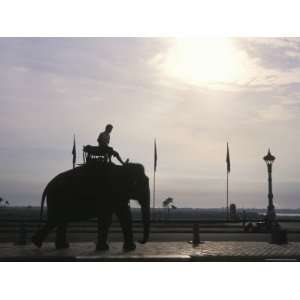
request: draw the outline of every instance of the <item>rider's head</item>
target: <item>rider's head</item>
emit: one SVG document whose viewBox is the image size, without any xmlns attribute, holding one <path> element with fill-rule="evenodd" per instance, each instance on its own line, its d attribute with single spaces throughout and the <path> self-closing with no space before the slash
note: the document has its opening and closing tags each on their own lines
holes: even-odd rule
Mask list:
<svg viewBox="0 0 300 300">
<path fill-rule="evenodd" d="M 105 128 L 105 131 L 109 133 L 112 131 L 113 127 L 111 124 L 107 124 Z"/>
</svg>

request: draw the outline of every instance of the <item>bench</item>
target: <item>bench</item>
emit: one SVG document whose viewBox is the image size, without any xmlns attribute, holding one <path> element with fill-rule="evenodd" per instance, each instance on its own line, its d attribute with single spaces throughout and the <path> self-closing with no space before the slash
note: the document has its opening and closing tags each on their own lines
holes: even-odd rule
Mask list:
<svg viewBox="0 0 300 300">
<path fill-rule="evenodd" d="M 89 163 L 87 162 L 93 161 L 108 162 L 109 160 L 108 154 L 102 151 L 101 150 L 98 146 L 86 145 L 84 146 L 83 147 L 83 159 L 84 163 Z"/>
</svg>

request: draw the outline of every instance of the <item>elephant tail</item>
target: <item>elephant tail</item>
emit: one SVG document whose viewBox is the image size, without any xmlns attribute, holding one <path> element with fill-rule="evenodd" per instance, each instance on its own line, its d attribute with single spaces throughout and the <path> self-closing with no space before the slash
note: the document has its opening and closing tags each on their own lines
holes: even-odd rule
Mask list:
<svg viewBox="0 0 300 300">
<path fill-rule="evenodd" d="M 42 195 L 41 202 L 40 218 L 40 225 L 42 222 L 43 214 L 43 210 L 45 199 L 47 195 L 47 189 L 48 185 L 44 190 Z"/>
</svg>

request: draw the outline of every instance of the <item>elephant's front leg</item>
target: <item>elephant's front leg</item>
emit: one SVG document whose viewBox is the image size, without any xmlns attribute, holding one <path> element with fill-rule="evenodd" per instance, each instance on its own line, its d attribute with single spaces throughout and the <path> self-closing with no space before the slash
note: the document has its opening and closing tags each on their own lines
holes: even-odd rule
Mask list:
<svg viewBox="0 0 300 300">
<path fill-rule="evenodd" d="M 67 225 L 67 223 L 61 223 L 57 226 L 56 233 L 56 238 L 55 243 L 56 249 L 60 249 L 69 248 L 69 244 L 66 237 Z"/>
<path fill-rule="evenodd" d="M 121 205 L 116 209 L 116 213 L 120 222 L 124 238 L 124 242 L 123 249 L 126 251 L 130 251 L 135 249 L 136 247 L 135 242 L 134 244 L 132 225 L 132 217 L 130 208 L 128 204 L 123 204 L 125 205 Z"/>
<path fill-rule="evenodd" d="M 97 241 L 96 250 L 100 251 L 104 251 L 109 249 L 109 245 L 107 244 L 108 232 L 112 222 L 112 212 L 110 212 L 105 215 L 102 215 L 98 217 L 98 232 Z"/>
</svg>

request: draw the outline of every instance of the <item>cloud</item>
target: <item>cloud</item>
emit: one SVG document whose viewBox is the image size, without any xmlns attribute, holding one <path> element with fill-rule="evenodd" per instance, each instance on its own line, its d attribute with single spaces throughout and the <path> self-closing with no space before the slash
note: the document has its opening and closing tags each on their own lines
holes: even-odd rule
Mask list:
<svg viewBox="0 0 300 300">
<path fill-rule="evenodd" d="M 152 57 L 151 64 L 159 70 L 164 77 L 164 81 L 172 81 L 173 85 L 184 84 L 190 85 L 204 89 L 210 89 L 228 91 L 238 91 L 248 89 L 263 91 L 270 90 L 275 86 L 299 83 L 300 73 L 300 59 L 299 55 L 300 45 L 300 40 L 296 38 L 291 39 L 247 38 L 240 38 L 238 39 L 224 39 L 222 42 L 217 39 L 186 39 L 168 40 L 165 49 Z"/>
<path fill-rule="evenodd" d="M 284 106 L 279 104 L 274 104 L 268 107 L 264 110 L 258 112 L 259 116 L 264 120 L 271 121 L 287 121 L 293 118 L 294 116 L 291 111 Z"/>
<path fill-rule="evenodd" d="M 285 78 L 288 74 L 288 72 L 294 72 L 299 71 L 300 63 L 299 55 L 300 45 L 300 38 L 254 38 L 250 39 L 246 38 L 244 39 L 239 39 L 234 41 L 253 59 L 256 59 L 259 65 L 266 70 L 273 71 L 276 75 L 278 71 L 279 72 L 283 72 L 281 77 Z"/>
<path fill-rule="evenodd" d="M 231 179 L 234 184 L 235 202 L 242 201 L 246 204 L 265 205 L 260 199 L 265 196 L 264 183 L 266 172 L 262 157 L 270 146 L 277 158 L 274 182 L 300 177 L 300 173 L 294 166 L 294 157 L 300 156 L 300 149 L 295 140 L 300 137 L 299 123 L 300 103 L 300 86 L 298 72 L 297 39 L 287 42 L 283 39 L 232 39 L 243 77 L 239 80 L 204 83 L 183 80 L 167 73 L 160 67 L 172 50 L 174 39 L 114 38 L 70 38 L 12 39 L 0 38 L 0 99 L 1 103 L 0 118 L 0 134 L 1 138 L 0 157 L 2 169 L 0 178 L 6 199 L 13 197 L 14 205 L 32 199 L 32 203 L 38 204 L 42 188 L 54 175 L 72 166 L 71 159 L 73 132 L 76 136 L 79 162 L 81 146 L 85 144 L 95 144 L 100 130 L 108 123 L 115 124 L 111 142 L 123 157 L 143 163 L 151 181 L 153 166 L 153 139 L 157 137 L 158 145 L 157 200 L 172 196 L 180 206 L 222 206 L 224 198 L 224 185 L 226 141 L 229 140 L 232 157 L 232 168 Z M 293 183 L 290 188 L 295 192 L 297 183 Z M 277 61 L 278 54 L 285 56 Z"/>
</svg>

